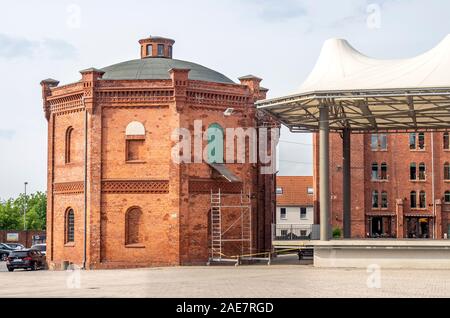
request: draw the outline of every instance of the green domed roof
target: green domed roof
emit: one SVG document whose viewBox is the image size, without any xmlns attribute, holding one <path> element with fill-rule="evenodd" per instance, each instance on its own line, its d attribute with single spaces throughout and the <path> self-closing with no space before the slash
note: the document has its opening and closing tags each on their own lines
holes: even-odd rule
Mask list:
<svg viewBox="0 0 450 318">
<path fill-rule="evenodd" d="M 128 61 L 106 67 L 101 70 L 105 72 L 102 79 L 107 80 L 161 80 L 170 79 L 169 70 L 173 68 L 184 69 L 190 69 L 189 75 L 189 79 L 194 80 L 206 81 L 220 83 L 234 83 L 231 79 L 220 73 L 195 63 L 180 60 L 165 58 L 143 58 L 145 59 L 140 59 Z"/>
</svg>

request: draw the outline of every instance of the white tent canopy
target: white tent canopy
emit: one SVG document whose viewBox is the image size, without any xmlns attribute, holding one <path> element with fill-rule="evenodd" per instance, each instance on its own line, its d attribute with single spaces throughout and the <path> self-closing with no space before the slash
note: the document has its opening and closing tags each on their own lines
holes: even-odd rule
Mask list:
<svg viewBox="0 0 450 318">
<path fill-rule="evenodd" d="M 427 88 L 450 87 L 450 34 L 439 45 L 427 52 L 416 57 L 406 59 L 388 60 L 377 59 L 368 57 L 355 49 L 345 39 L 329 39 L 324 44 L 320 56 L 314 69 L 297 93 L 302 93 L 318 91 L 354 90 L 408 88 Z"/>
<path fill-rule="evenodd" d="M 330 39 L 325 42 L 317 62 L 312 72 L 297 92 L 289 96 L 258 102 L 259 108 L 266 110 L 294 131 L 317 131 L 319 121 L 318 106 L 328 106 L 330 110 L 330 129 L 336 131 L 348 128 L 356 132 L 415 130 L 448 129 L 450 118 L 450 34 L 434 48 L 425 53 L 413 58 L 387 60 L 371 58 L 359 52 L 344 39 Z"/>
</svg>

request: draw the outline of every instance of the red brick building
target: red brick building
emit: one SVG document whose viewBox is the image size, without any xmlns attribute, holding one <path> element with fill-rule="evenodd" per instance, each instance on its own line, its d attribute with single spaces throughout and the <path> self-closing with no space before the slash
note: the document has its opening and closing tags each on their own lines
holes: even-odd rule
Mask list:
<svg viewBox="0 0 450 318">
<path fill-rule="evenodd" d="M 275 210 L 275 184 L 273 176 L 260 174 L 261 164 L 223 164 L 219 170 L 206 163 L 177 163 L 172 160 L 172 152 L 178 140 L 171 135 L 180 127 L 194 132 L 194 120 L 202 120 L 201 130 L 205 132 L 210 128 L 250 128 L 265 124 L 265 116 L 256 116 L 255 101 L 265 98 L 267 90 L 260 86 L 261 79 L 253 76 L 241 77 L 239 85 L 221 74 L 198 64 L 172 59 L 174 40 L 151 36 L 140 41 L 141 58 L 100 69 L 93 68 L 81 71 L 81 81 L 60 87 L 57 81 L 49 79 L 41 82 L 43 95 L 45 115 L 48 121 L 48 201 L 47 224 L 47 258 L 52 268 L 58 268 L 65 261 L 77 264 L 85 263 L 87 268 L 112 268 L 205 263 L 209 257 L 211 191 L 237 195 L 249 193 L 251 205 L 252 252 L 269 250 L 271 246 L 270 228 Z M 223 228 L 235 222 L 240 212 L 231 210 L 223 218 Z M 227 254 L 238 253 L 238 246 L 224 247 Z M 204 148 L 208 139 L 199 142 Z M 233 175 L 231 181 L 225 174 Z M 231 107 L 231 113 L 224 114 Z"/>
<path fill-rule="evenodd" d="M 351 138 L 351 183 L 352 213 L 351 228 L 353 238 L 379 237 L 402 238 L 431 238 L 442 239 L 450 232 L 449 214 L 450 210 L 450 144 L 449 133 L 435 133 L 389 134 L 371 135 L 353 134 Z M 330 174 L 332 222 L 334 227 L 343 228 L 343 203 L 342 172 L 342 137 L 332 133 L 330 141 Z M 316 217 L 319 218 L 319 208 L 318 199 L 319 195 L 318 158 L 318 135 L 314 139 L 314 178 Z"/>
</svg>

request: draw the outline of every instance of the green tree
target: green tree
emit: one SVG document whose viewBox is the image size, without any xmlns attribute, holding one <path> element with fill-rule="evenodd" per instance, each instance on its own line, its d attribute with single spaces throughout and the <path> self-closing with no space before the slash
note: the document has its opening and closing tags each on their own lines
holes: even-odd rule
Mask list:
<svg viewBox="0 0 450 318">
<path fill-rule="evenodd" d="M 26 208 L 26 226 L 28 230 L 45 230 L 46 226 L 46 210 L 47 202 L 46 193 L 38 192 L 27 196 L 21 194 L 17 199 L 11 199 L 1 202 L 0 203 L 0 229 L 5 230 L 21 230 L 24 228 L 23 219 L 23 212 Z"/>
</svg>

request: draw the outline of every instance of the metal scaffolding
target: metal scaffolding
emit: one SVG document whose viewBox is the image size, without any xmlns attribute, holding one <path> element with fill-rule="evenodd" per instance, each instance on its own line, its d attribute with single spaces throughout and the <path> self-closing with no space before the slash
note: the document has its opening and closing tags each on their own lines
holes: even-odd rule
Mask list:
<svg viewBox="0 0 450 318">
<path fill-rule="evenodd" d="M 253 251 L 252 242 L 252 218 L 251 214 L 252 209 L 250 192 L 246 195 L 242 190 L 240 194 L 223 194 L 220 189 L 217 193 L 211 192 L 211 240 L 210 257 L 207 265 L 213 262 L 236 262 L 237 266 L 240 260 L 246 257 L 251 257 Z M 240 244 L 240 255 L 231 256 L 224 254 L 224 245 L 230 243 Z M 227 211 L 240 210 L 239 216 L 229 225 L 222 222 Z M 233 230 L 239 229 L 239 236 L 236 235 L 236 231 L 230 235 Z M 239 198 L 239 204 L 229 204 L 228 201 L 237 202 Z M 229 197 L 229 201 L 224 199 Z M 235 197 L 235 201 L 231 200 Z"/>
</svg>

